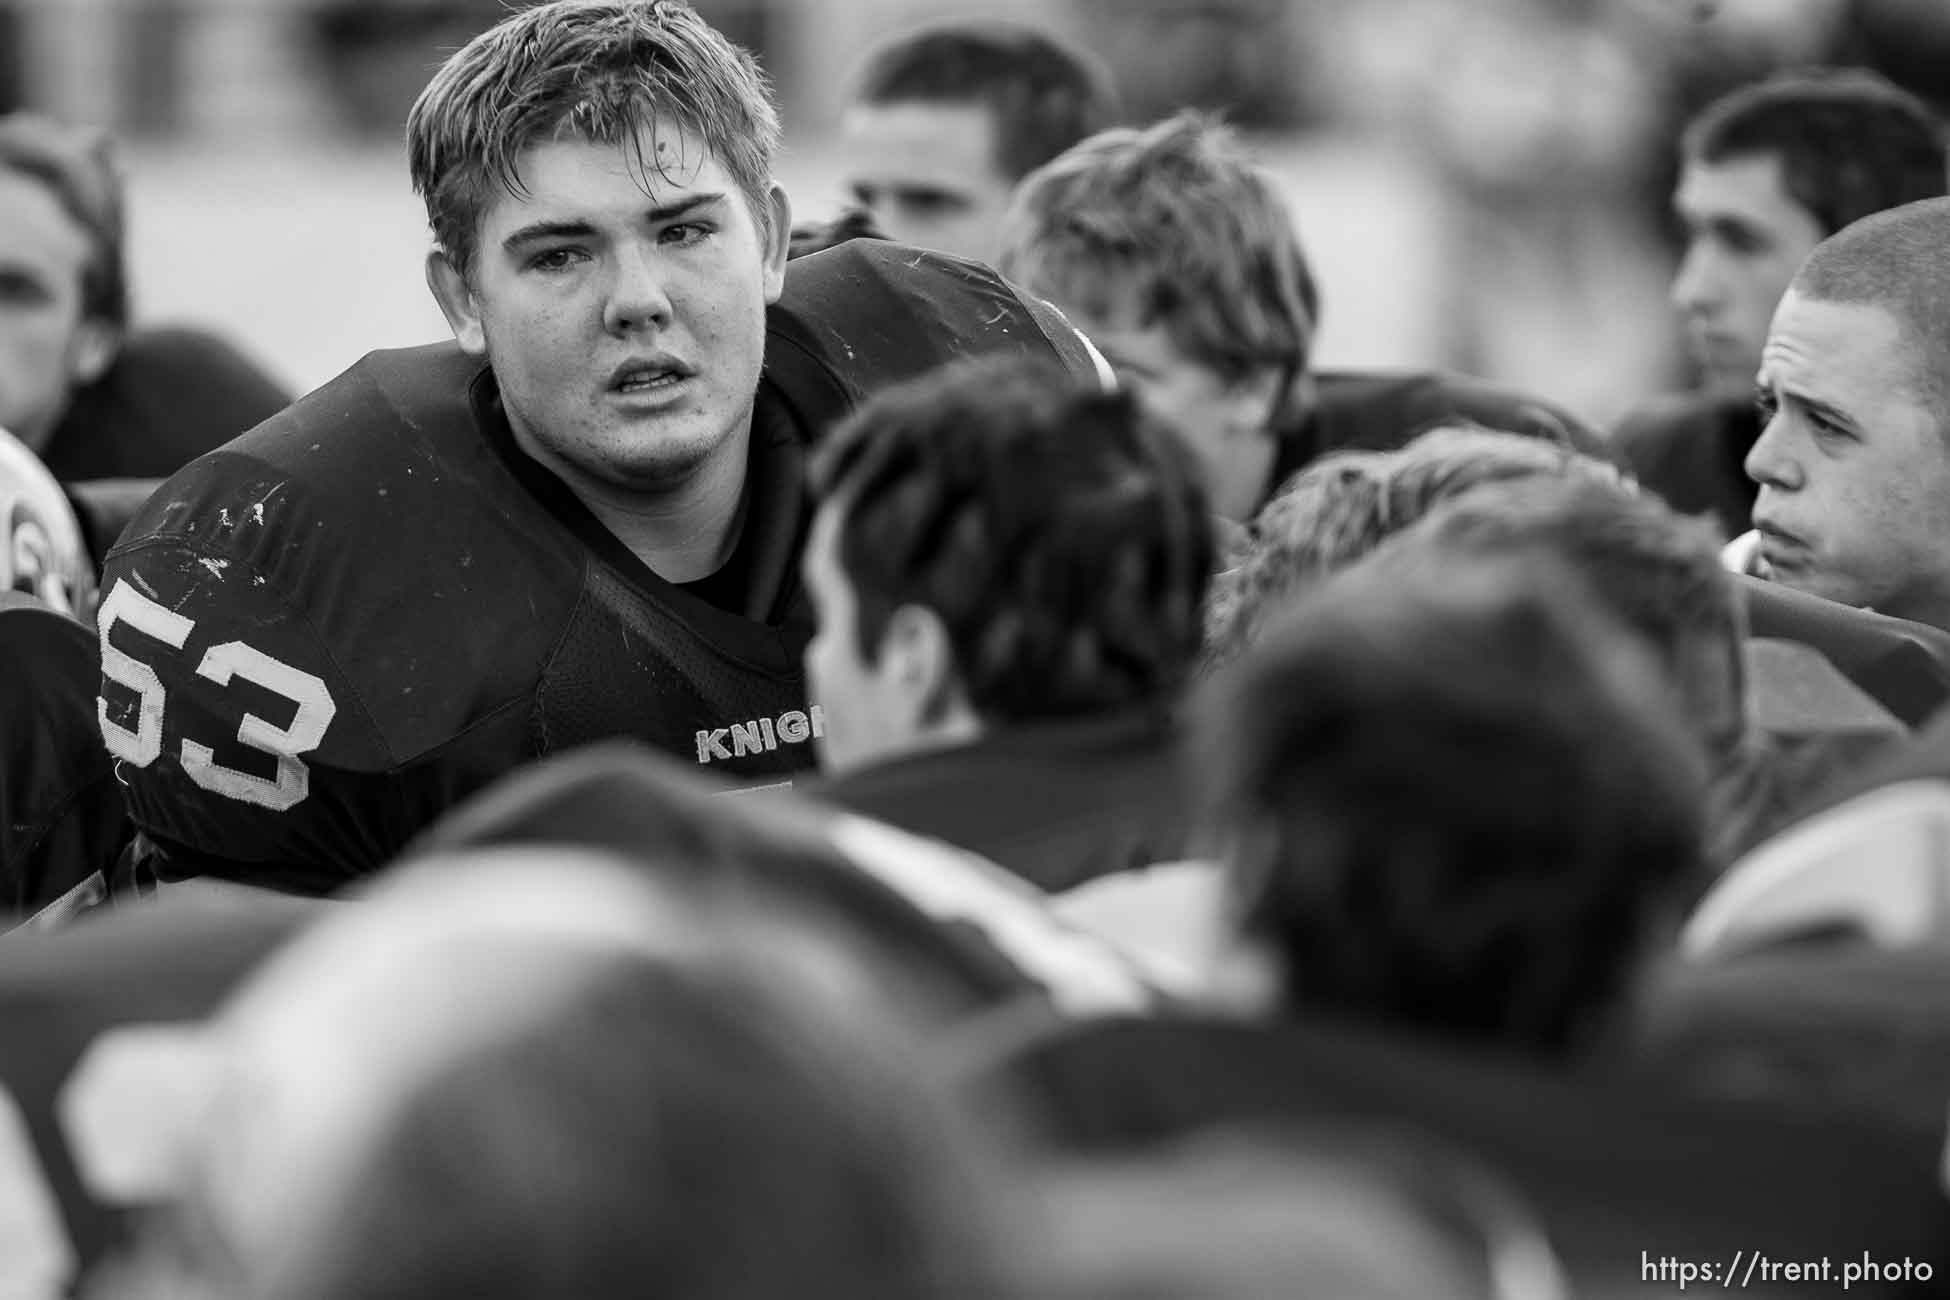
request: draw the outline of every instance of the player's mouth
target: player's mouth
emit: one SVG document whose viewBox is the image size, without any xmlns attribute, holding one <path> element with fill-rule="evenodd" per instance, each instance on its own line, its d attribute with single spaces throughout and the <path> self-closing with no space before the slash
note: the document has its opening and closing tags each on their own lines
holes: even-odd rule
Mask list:
<svg viewBox="0 0 1950 1300">
<path fill-rule="evenodd" d="M 1773 523 L 1756 520 L 1755 525 L 1759 538 L 1757 555 L 1767 574 L 1772 576 L 1808 567 L 1813 558 L 1813 549 L 1807 541 Z"/>
<path fill-rule="evenodd" d="M 655 396 L 678 388 L 696 373 L 687 365 L 673 357 L 636 358 L 616 367 L 610 374 L 607 391 L 615 395 L 630 397 Z"/>
</svg>

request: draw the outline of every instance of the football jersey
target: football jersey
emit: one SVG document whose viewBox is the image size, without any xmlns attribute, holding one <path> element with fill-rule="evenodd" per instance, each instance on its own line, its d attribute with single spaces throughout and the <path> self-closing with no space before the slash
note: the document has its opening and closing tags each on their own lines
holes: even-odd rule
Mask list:
<svg viewBox="0 0 1950 1300">
<path fill-rule="evenodd" d="M 526 760 L 607 737 L 629 736 L 748 785 L 779 784 L 810 765 L 824 718 L 807 700 L 800 659 L 814 622 L 796 570 L 807 521 L 802 462 L 807 444 L 872 393 L 961 356 L 1011 352 L 1057 360 L 1084 378 L 1100 373 L 1092 348 L 1051 309 L 1023 298 L 985 266 L 864 239 L 789 263 L 783 299 L 769 311 L 765 366 L 753 415 L 745 529 L 728 566 L 743 578 L 740 599 L 711 601 L 655 575 L 595 519 L 564 483 L 516 449 L 490 368 L 451 345 L 373 353 L 321 389 L 170 479 L 124 532 L 105 565 L 100 728 L 125 784 L 133 821 L 161 851 L 164 875 L 213 874 L 304 892 L 327 892 L 385 862 L 408 837 L 462 797 Z"/>
<path fill-rule="evenodd" d="M 1752 510 L 1759 486 L 1745 474 L 1744 463 L 1763 427 L 1752 399 L 1696 393 L 1660 398 L 1629 413 L 1613 433 L 1613 444 L 1641 483 L 1684 514 L 1712 513 L 1730 539 L 1752 528 Z"/>
<path fill-rule="evenodd" d="M 0 592 L 0 932 L 106 877 L 131 832 L 116 782 L 93 725 L 98 674 L 93 635 L 84 624 L 20 593 Z"/>
<path fill-rule="evenodd" d="M 921 835 L 942 840 L 992 861 L 1045 891 L 1063 891 L 1103 876 L 1186 858 L 1192 831 L 1191 775 L 1180 762 L 1178 728 L 1157 710 L 1142 708 L 1077 719 L 1046 720 L 998 727 L 968 744 L 909 754 L 805 785 L 806 794 Z"/>
</svg>

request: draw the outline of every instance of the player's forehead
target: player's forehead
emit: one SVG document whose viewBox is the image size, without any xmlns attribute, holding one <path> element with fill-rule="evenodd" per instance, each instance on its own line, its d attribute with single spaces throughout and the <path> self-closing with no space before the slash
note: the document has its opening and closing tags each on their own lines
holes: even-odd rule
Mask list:
<svg viewBox="0 0 1950 1300">
<path fill-rule="evenodd" d="M 1674 209 L 1683 216 L 1700 220 L 1735 219 L 1762 225 L 1774 225 L 1808 215 L 1786 189 L 1780 155 L 1770 152 L 1753 152 L 1718 159 L 1690 158 L 1684 163 L 1673 198 Z"/>
<path fill-rule="evenodd" d="M 1843 303 L 1811 298 L 1791 289 L 1776 310 L 1761 357 L 1762 383 L 1850 408 L 1870 405 L 1914 387 L 1913 348 L 1897 312 L 1873 303 Z"/>
<path fill-rule="evenodd" d="M 481 219 L 484 232 L 520 224 L 547 213 L 565 218 L 602 209 L 665 206 L 702 195 L 732 194 L 738 190 L 734 178 L 701 133 L 680 122 L 662 120 L 643 124 L 619 140 L 593 138 L 564 128 L 536 140 L 516 156 L 512 185 L 491 185 Z"/>
<path fill-rule="evenodd" d="M 66 210 L 53 190 L 42 180 L 0 164 L 0 212 L 6 215 L 0 222 L 0 269 L 14 274 L 59 275 L 78 270 L 91 254 L 90 236 Z"/>
</svg>

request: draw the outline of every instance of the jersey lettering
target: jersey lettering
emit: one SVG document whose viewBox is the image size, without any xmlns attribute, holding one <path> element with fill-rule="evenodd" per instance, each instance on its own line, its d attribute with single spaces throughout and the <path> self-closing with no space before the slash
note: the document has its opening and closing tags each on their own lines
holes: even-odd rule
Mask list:
<svg viewBox="0 0 1950 1300">
<path fill-rule="evenodd" d="M 781 743 L 799 744 L 824 735 L 824 715 L 820 706 L 814 705 L 807 711 L 790 710 L 776 718 L 761 718 L 713 729 L 700 730 L 695 733 L 697 760 L 700 764 L 728 761 L 754 754 L 776 751 Z"/>
</svg>

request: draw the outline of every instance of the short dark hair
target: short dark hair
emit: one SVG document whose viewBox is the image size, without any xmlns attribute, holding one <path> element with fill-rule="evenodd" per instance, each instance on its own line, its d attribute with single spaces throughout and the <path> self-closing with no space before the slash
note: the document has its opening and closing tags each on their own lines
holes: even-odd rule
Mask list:
<svg viewBox="0 0 1950 1300">
<path fill-rule="evenodd" d="M 1537 557 L 1456 558 L 1406 538 L 1317 587 L 1216 683 L 1201 735 L 1216 827 L 1228 843 L 1243 935 L 1267 944 L 1284 960 L 1288 1005 L 1560 1055 L 1615 1012 L 1652 937 L 1652 920 L 1696 869 L 1701 851 L 1703 764 L 1646 652 L 1562 566 Z"/>
<path fill-rule="evenodd" d="M 1879 307 L 1895 317 L 1913 354 L 1911 369 L 1920 395 L 1950 421 L 1950 260 L 1943 255 L 1950 246 L 1950 199 L 1941 197 L 1905 205 L 1862 219 L 1818 244 L 1794 279 L 1789 291 L 1810 300 Z"/>
<path fill-rule="evenodd" d="M 1941 128 L 1924 102 L 1875 73 L 1862 68 L 1817 68 L 1792 71 L 1736 90 L 1707 106 L 1686 129 L 1681 147 L 1687 159 L 1711 163 L 1760 154 L 1779 157 L 1783 186 L 1828 235 L 1868 215 L 1920 199 L 1944 195 L 1950 186 L 1950 162 Z"/>
<path fill-rule="evenodd" d="M 1676 687 L 1689 717 L 1699 726 L 1742 711 L 1744 610 L 1734 579 L 1719 558 L 1724 539 L 1710 520 L 1683 516 L 1656 497 L 1589 480 L 1533 478 L 1484 486 L 1459 497 L 1428 517 L 1419 528 L 1428 544 L 1440 550 L 1473 555 L 1537 552 L 1563 562 L 1585 580 L 1586 588 L 1626 627 L 1645 640 Z M 1724 756 L 1743 735 L 1702 736 L 1716 758 Z"/>
<path fill-rule="evenodd" d="M 855 93 L 860 102 L 876 105 L 911 101 L 982 105 L 994 115 L 997 169 L 1013 182 L 1086 137 L 1115 123 L 1121 114 L 1109 73 L 1099 59 L 1037 28 L 996 20 L 964 20 L 934 24 L 890 39 L 867 55 Z"/>
<path fill-rule="evenodd" d="M 1098 391 L 1049 362 L 1004 358 L 960 363 L 882 392 L 835 430 L 813 464 L 813 490 L 841 514 L 836 556 L 856 594 L 858 648 L 873 663 L 893 613 L 904 604 L 929 607 L 945 624 L 968 703 L 985 719 L 1012 721 L 1075 715 L 1156 699 L 1182 686 L 1198 649 L 1201 608 L 1216 549 L 1207 498 L 1190 452 L 1125 393 Z"/>
<path fill-rule="evenodd" d="M 0 170 L 13 171 L 43 184 L 88 238 L 91 253 L 82 273 L 81 300 L 84 315 L 119 330 L 126 328 L 131 314 L 125 258 L 124 188 L 112 139 L 100 130 L 72 126 L 33 113 L 14 113 L 0 117 Z"/>
</svg>

